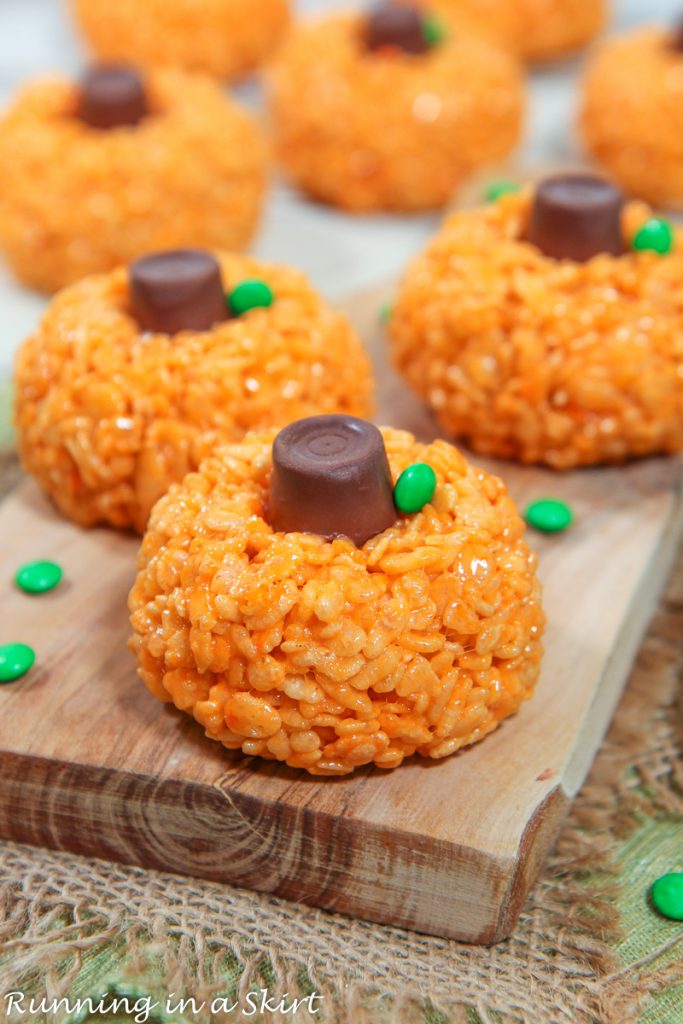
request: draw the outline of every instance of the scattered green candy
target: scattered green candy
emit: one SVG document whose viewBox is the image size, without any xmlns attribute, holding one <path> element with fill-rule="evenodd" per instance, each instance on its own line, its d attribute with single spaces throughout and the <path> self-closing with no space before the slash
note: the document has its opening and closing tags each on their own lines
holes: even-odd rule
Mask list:
<svg viewBox="0 0 683 1024">
<path fill-rule="evenodd" d="M 437 480 L 436 475 L 432 467 L 424 463 L 416 463 L 406 468 L 397 480 L 394 490 L 394 501 L 398 510 L 407 514 L 417 513 L 432 500 L 436 489 Z"/>
<path fill-rule="evenodd" d="M 37 561 L 22 566 L 15 575 L 15 583 L 22 591 L 33 594 L 45 593 L 57 587 L 61 581 L 63 573 L 60 566 L 50 561 Z"/>
<path fill-rule="evenodd" d="M 32 648 L 20 643 L 12 643 L 0 646 L 0 683 L 7 683 L 15 681 L 25 675 L 35 663 L 35 654 Z"/>
<path fill-rule="evenodd" d="M 492 182 L 484 189 L 484 199 L 488 202 L 494 202 L 505 195 L 517 193 L 520 189 L 519 185 L 511 181 L 502 180 Z"/>
<path fill-rule="evenodd" d="M 263 281 L 254 279 L 243 281 L 232 290 L 228 297 L 228 303 L 233 313 L 237 316 L 242 315 L 250 310 L 257 308 L 267 308 L 271 306 L 274 300 L 274 296 L 270 287 Z"/>
<path fill-rule="evenodd" d="M 389 300 L 381 305 L 379 312 L 379 319 L 382 324 L 386 324 L 390 321 L 393 311 L 393 305 Z"/>
<path fill-rule="evenodd" d="M 428 15 L 422 19 L 422 31 L 423 37 L 426 43 L 431 46 L 435 46 L 440 44 L 448 38 L 448 32 L 445 26 L 441 20 L 434 16 Z"/>
<path fill-rule="evenodd" d="M 668 873 L 659 878 L 653 885 L 651 889 L 652 904 L 659 913 L 672 920 L 683 921 L 683 873 Z"/>
<path fill-rule="evenodd" d="M 574 518 L 571 508 L 564 502 L 557 499 L 545 498 L 532 502 L 525 511 L 525 518 L 528 524 L 538 531 L 546 533 L 553 533 L 565 531 L 572 523 Z"/>
<path fill-rule="evenodd" d="M 674 241 L 674 233 L 671 225 L 668 221 L 658 218 L 651 218 L 640 228 L 633 238 L 632 243 L 632 248 L 637 251 L 652 251 L 664 256 L 672 251 Z"/>
</svg>

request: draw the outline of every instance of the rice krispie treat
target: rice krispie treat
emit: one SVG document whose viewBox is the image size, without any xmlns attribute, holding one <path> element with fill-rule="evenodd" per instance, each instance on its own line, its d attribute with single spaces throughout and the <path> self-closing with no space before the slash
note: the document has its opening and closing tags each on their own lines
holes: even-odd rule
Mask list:
<svg viewBox="0 0 683 1024">
<path fill-rule="evenodd" d="M 19 350 L 16 368 L 16 419 L 22 463 L 66 515 L 83 526 L 101 523 L 144 530 L 153 503 L 220 443 L 238 440 L 250 429 L 265 429 L 317 411 L 368 414 L 371 404 L 372 381 L 368 360 L 347 319 L 327 306 L 300 273 L 284 267 L 261 264 L 241 256 L 182 249 L 145 257 L 128 268 L 89 278 L 56 295 L 36 332 Z"/>
<path fill-rule="evenodd" d="M 620 37 L 608 39 L 596 52 L 588 67 L 584 80 L 581 128 L 585 144 L 592 155 L 626 191 L 657 205 L 678 209 L 683 209 L 683 109 L 681 102 L 683 83 L 683 28 L 675 32 L 659 28 L 640 28 Z"/>
<path fill-rule="evenodd" d="M 330 15 L 295 28 L 279 53 L 269 76 L 271 110 L 277 154 L 291 180 L 314 198 L 352 211 L 375 210 L 413 211 L 443 206 L 471 169 L 506 155 L 517 144 L 522 126 L 524 95 L 522 75 L 515 59 L 473 33 L 445 32 L 442 25 L 416 8 L 383 3 L 368 14 Z"/>
<path fill-rule="evenodd" d="M 603 28 L 607 18 L 608 0 L 424 0 L 425 4 L 456 26 L 463 19 L 495 39 L 528 62 L 543 62 L 565 57 L 581 49 Z"/>
<path fill-rule="evenodd" d="M 144 77 L 126 66 L 101 65 L 91 69 L 79 83 L 52 77 L 27 84 L 0 123 L 0 246 L 20 281 L 48 293 L 93 273 L 105 272 L 155 249 L 184 245 L 241 249 L 249 242 L 257 224 L 266 185 L 267 148 L 256 123 L 209 79 L 172 70 L 155 71 Z"/>
<path fill-rule="evenodd" d="M 131 644 L 141 676 L 153 694 L 192 715 L 209 736 L 231 749 L 280 761 L 318 775 L 343 775 L 364 764 L 393 769 L 413 753 L 439 759 L 482 739 L 531 696 L 539 674 L 543 620 L 535 559 L 523 540 L 524 526 L 501 481 L 471 467 L 460 453 L 444 441 L 421 445 L 410 434 L 343 415 L 297 421 L 280 433 L 253 434 L 215 454 L 156 504 L 138 558 L 138 575 L 129 600 L 133 633 Z"/>
<path fill-rule="evenodd" d="M 476 452 L 564 469 L 683 449 L 683 249 L 679 235 L 641 203 L 626 203 L 616 186 L 596 177 L 573 175 L 554 177 L 518 194 L 507 194 L 486 208 L 455 213 L 406 273 L 390 324 L 394 361 L 416 391 L 430 404 L 445 432 L 466 439 Z"/>
<path fill-rule="evenodd" d="M 207 73 L 220 78 L 235 78 L 255 68 L 268 58 L 288 25 L 290 0 L 148 0 L 71 0 L 74 14 L 92 49 L 104 59 L 131 60 L 143 66 L 170 65 Z"/>
</svg>

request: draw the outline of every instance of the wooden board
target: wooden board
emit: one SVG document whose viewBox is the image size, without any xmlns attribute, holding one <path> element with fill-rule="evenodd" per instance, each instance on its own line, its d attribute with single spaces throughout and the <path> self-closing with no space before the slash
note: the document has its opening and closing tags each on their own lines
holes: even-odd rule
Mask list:
<svg viewBox="0 0 683 1024">
<path fill-rule="evenodd" d="M 681 464 L 672 459 L 564 476 L 510 466 L 497 466 L 520 503 L 549 493 L 567 498 L 576 510 L 577 524 L 567 535 L 532 539 L 539 549 L 549 623 L 542 679 L 534 700 L 479 746 L 439 763 L 414 759 L 392 773 L 364 769 L 348 779 L 317 780 L 282 766 L 234 755 L 205 739 L 199 727 L 183 714 L 156 702 L 137 679 L 127 647 L 126 595 L 133 577 L 136 540 L 107 531 L 82 532 L 60 518 L 28 482 L 0 507 L 0 639 L 29 642 L 37 649 L 37 665 L 23 681 L 0 688 L 0 836 L 17 840 L 236 884 L 382 922 L 477 943 L 492 943 L 510 933 L 530 886 L 601 741 L 671 563 L 683 526 Z M 376 314 L 384 295 L 377 292 L 355 300 L 350 310 L 362 334 L 372 341 L 381 386 L 379 419 L 412 429 L 426 438 L 437 433 L 430 418 L 387 368 Z M 8 584 L 18 564 L 40 557 L 58 557 L 67 581 L 52 594 L 30 599 Z"/>
</svg>

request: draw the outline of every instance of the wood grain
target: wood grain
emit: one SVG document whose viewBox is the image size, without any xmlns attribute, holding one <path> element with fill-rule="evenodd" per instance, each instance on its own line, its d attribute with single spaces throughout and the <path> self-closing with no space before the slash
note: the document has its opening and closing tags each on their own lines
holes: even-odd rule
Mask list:
<svg viewBox="0 0 683 1024">
<path fill-rule="evenodd" d="M 23 561 L 55 556 L 65 568 L 65 583 L 53 593 L 31 598 L 6 585 L 0 593 L 0 641 L 25 641 L 37 648 L 37 665 L 23 681 L 0 689 L 0 835 L 11 839 L 232 883 L 382 922 L 478 943 L 496 942 L 510 932 L 545 855 L 601 741 L 665 579 L 683 528 L 681 462 L 661 459 L 617 469 L 588 471 L 559 476 L 541 470 L 486 464 L 502 474 L 520 503 L 548 494 L 564 497 L 576 509 L 577 525 L 562 537 L 533 539 L 540 552 L 549 624 L 542 681 L 532 702 L 477 747 L 440 763 L 414 759 L 392 774 L 366 769 L 349 778 L 317 780 L 282 766 L 233 755 L 205 739 L 191 719 L 156 702 L 137 679 L 127 647 L 126 595 L 133 577 L 136 539 L 106 531 L 82 532 L 59 518 L 29 482 L 0 506 L 0 565 L 6 581 Z M 349 312 L 372 347 L 380 382 L 379 420 L 405 427 L 428 439 L 437 433 L 432 420 L 387 367 L 376 313 L 386 293 L 378 290 L 351 303 Z"/>
</svg>

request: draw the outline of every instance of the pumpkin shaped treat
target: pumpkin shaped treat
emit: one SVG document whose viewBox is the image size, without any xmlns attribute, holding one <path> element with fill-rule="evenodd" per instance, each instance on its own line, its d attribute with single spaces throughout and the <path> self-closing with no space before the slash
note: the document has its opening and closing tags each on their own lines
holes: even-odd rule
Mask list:
<svg viewBox="0 0 683 1024">
<path fill-rule="evenodd" d="M 514 58 L 472 32 L 448 31 L 418 8 L 388 3 L 376 7 L 368 14 L 332 14 L 294 28 L 276 57 L 268 77 L 276 155 L 292 182 L 313 198 L 352 211 L 388 210 L 415 211 L 444 206 L 469 172 L 478 166 L 502 157 L 514 148 L 521 134 L 524 105 L 523 75 Z"/>
<path fill-rule="evenodd" d="M 38 329 L 18 352 L 15 381 L 18 442 L 23 464 L 66 516 L 83 525 L 101 523 L 143 530 L 153 503 L 219 443 L 238 440 L 251 428 L 264 429 L 317 411 L 369 413 L 373 383 L 368 360 L 348 321 L 320 298 L 299 272 L 234 255 L 212 254 L 202 250 L 175 250 L 144 257 L 129 267 L 83 280 L 59 293 L 48 308 Z"/>
<path fill-rule="evenodd" d="M 192 715 L 211 738 L 234 750 L 280 761 L 318 775 L 344 775 L 365 764 L 392 769 L 414 753 L 439 759 L 482 739 L 531 696 L 538 677 L 544 621 L 534 559 L 523 539 L 524 525 L 500 480 L 471 467 L 459 452 L 443 440 L 421 445 L 409 434 L 342 414 L 301 419 L 279 432 L 256 433 L 213 454 L 156 505 L 138 557 L 138 575 L 129 600 L 133 633 L 131 644 L 143 680 L 154 695 Z"/>
<path fill-rule="evenodd" d="M 151 251 L 183 245 L 240 250 L 247 244 L 256 230 L 266 186 L 266 144 L 255 122 L 209 79 L 175 70 L 158 70 L 145 75 L 128 66 L 100 65 L 91 68 L 79 83 L 56 77 L 37 80 L 24 87 L 0 123 L 0 244 L 13 271 L 24 284 L 49 293 L 88 275 L 107 271 Z"/>
<path fill-rule="evenodd" d="M 408 382 L 425 399 L 449 435 L 465 438 L 476 452 L 562 469 L 604 463 L 618 463 L 633 457 L 680 451 L 683 447 L 683 251 L 678 233 L 641 203 L 626 202 L 618 189 L 606 180 L 586 175 L 559 175 L 518 193 L 506 194 L 487 207 L 453 214 L 404 276 L 390 326 L 393 358 Z"/>
</svg>

